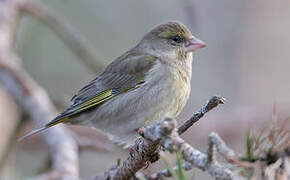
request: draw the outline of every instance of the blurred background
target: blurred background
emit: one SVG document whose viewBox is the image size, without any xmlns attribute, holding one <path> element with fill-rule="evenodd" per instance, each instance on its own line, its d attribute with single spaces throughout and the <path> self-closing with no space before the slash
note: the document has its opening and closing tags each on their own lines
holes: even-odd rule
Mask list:
<svg viewBox="0 0 290 180">
<path fill-rule="evenodd" d="M 179 123 L 186 120 L 211 97 L 216 94 L 221 95 L 227 99 L 226 104 L 218 107 L 208 114 L 183 135 L 187 142 L 205 152 L 208 134 L 213 131 L 219 133 L 229 146 L 239 153 L 244 153 L 245 133 L 249 127 L 257 131 L 263 128 L 271 118 L 273 104 L 276 105 L 278 117 L 282 119 L 288 118 L 290 114 L 290 69 L 290 35 L 290 1 L 286 0 L 275 1 L 227 0 L 213 1 L 205 0 L 201 1 L 195 0 L 162 0 L 158 1 L 152 0 L 143 1 L 127 0 L 120 1 L 108 0 L 42 0 L 41 2 L 49 8 L 60 19 L 71 25 L 75 32 L 85 38 L 99 60 L 107 64 L 137 43 L 143 35 L 155 25 L 171 20 L 179 20 L 189 27 L 195 36 L 207 43 L 207 47 L 194 54 L 191 98 L 178 118 Z M 16 48 L 19 56 L 23 58 L 23 66 L 40 85 L 46 89 L 49 95 L 58 106 L 60 111 L 68 105 L 71 97 L 84 85 L 94 78 L 100 72 L 93 72 L 85 66 L 79 58 L 73 54 L 54 32 L 35 19 L 28 17 L 21 21 L 20 29 L 17 35 Z M 6 177 L 17 179 L 23 179 L 33 176 L 42 169 L 48 156 L 46 147 L 42 142 L 39 135 L 17 145 L 11 163 L 14 168 L 13 173 L 6 173 Z M 127 158 L 127 151 L 107 142 L 104 137 L 100 137 L 105 147 L 98 150 L 82 152 L 80 158 L 80 173 L 82 178 L 88 178 L 102 173 L 116 163 L 116 158 Z M 198 179 L 212 179 L 197 169 L 188 174 L 188 178 L 194 176 Z M 165 166 L 161 161 L 152 167 L 160 168 Z M 33 127 L 32 122 L 26 126 L 22 133 Z M 151 167 L 146 171 L 151 171 Z"/>
</svg>

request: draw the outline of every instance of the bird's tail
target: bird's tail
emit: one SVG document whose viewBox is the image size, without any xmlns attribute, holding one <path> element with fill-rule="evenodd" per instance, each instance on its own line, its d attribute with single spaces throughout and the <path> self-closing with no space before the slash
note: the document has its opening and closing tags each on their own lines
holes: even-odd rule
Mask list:
<svg viewBox="0 0 290 180">
<path fill-rule="evenodd" d="M 26 138 L 27 138 L 33 135 L 41 132 L 49 128 L 65 121 L 69 119 L 68 117 L 56 117 L 56 118 L 44 126 L 37 129 L 35 129 L 23 136 L 18 139 L 19 142 Z"/>
</svg>

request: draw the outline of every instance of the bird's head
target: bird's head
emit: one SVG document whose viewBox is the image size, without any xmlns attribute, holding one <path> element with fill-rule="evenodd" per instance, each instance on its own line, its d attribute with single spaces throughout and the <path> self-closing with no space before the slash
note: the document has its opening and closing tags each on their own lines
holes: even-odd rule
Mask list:
<svg viewBox="0 0 290 180">
<path fill-rule="evenodd" d="M 179 59 L 183 57 L 188 57 L 193 52 L 197 50 L 206 46 L 206 44 L 192 35 L 189 29 L 185 25 L 181 23 L 176 21 L 171 21 L 173 22 L 169 22 L 157 26 L 147 33 L 142 39 L 139 44 L 143 49 L 158 57 L 167 57 L 176 59 L 177 58 Z"/>
</svg>

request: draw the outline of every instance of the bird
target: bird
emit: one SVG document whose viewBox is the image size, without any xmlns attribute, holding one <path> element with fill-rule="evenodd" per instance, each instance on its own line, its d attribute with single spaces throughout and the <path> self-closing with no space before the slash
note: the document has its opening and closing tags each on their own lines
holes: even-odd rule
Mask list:
<svg viewBox="0 0 290 180">
<path fill-rule="evenodd" d="M 161 121 L 166 117 L 175 118 L 181 111 L 189 98 L 191 89 L 192 61 L 192 53 L 201 48 L 207 46 L 204 42 L 193 36 L 190 30 L 182 23 L 178 21 L 170 21 L 165 23 L 157 25 L 144 35 L 138 43 L 132 48 L 117 58 L 108 65 L 103 72 L 81 89 L 72 97 L 70 106 L 52 120 L 42 127 L 31 131 L 19 139 L 21 140 L 35 134 L 43 131 L 60 123 L 77 124 L 92 127 L 106 135 L 110 140 L 126 148 L 131 147 L 139 136 L 137 132 L 141 128 L 151 125 L 152 123 Z"/>
</svg>

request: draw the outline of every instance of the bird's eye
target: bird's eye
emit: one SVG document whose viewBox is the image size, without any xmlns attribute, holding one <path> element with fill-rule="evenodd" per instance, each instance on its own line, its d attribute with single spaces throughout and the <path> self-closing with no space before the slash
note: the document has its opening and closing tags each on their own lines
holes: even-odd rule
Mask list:
<svg viewBox="0 0 290 180">
<path fill-rule="evenodd" d="M 173 36 L 171 38 L 174 42 L 179 43 L 180 43 L 184 40 L 183 39 L 181 36 L 177 35 Z"/>
</svg>

